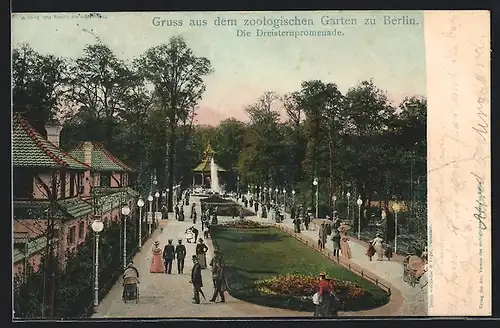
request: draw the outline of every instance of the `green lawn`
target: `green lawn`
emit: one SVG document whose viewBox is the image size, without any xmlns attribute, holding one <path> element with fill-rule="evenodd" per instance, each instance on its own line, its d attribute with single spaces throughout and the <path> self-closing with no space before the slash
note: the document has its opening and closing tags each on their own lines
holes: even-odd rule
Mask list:
<svg viewBox="0 0 500 328">
<path fill-rule="evenodd" d="M 310 300 L 298 297 L 292 297 L 261 295 L 254 286 L 255 281 L 278 275 L 295 273 L 309 275 L 316 275 L 324 270 L 330 277 L 351 281 L 364 288 L 366 294 L 357 299 L 345 304 L 345 311 L 353 311 L 370 309 L 385 305 L 389 300 L 389 295 L 383 290 L 372 283 L 365 280 L 341 266 L 336 264 L 308 246 L 304 245 L 291 236 L 274 227 L 247 229 L 241 229 L 218 227 L 213 226 L 213 242 L 223 254 L 226 265 L 226 277 L 230 294 L 234 297 L 245 301 L 261 305 L 303 311 L 314 311 L 314 306 Z"/>
</svg>

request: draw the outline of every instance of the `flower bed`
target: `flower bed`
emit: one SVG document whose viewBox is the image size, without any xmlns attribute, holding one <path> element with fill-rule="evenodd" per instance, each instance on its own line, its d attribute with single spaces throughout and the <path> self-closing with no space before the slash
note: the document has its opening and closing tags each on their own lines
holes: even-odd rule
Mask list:
<svg viewBox="0 0 500 328">
<path fill-rule="evenodd" d="M 228 291 L 232 296 L 243 301 L 264 306 L 300 311 L 312 312 L 316 309 L 311 299 L 318 284 L 316 273 L 325 272 L 332 280 L 337 296 L 341 302 L 341 311 L 356 311 L 372 309 L 384 305 L 389 301 L 390 295 L 379 287 L 343 267 L 338 265 L 318 252 L 298 241 L 293 237 L 275 227 L 244 220 L 237 220 L 213 227 L 212 235 L 214 246 L 225 254 L 225 268 Z"/>
<path fill-rule="evenodd" d="M 266 227 L 257 222 L 249 220 L 236 220 L 236 221 L 221 223 L 223 224 L 219 224 L 220 227 L 228 228 L 247 229 L 261 228 Z"/>
<path fill-rule="evenodd" d="M 318 281 L 318 277 L 308 275 L 294 274 L 276 276 L 255 282 L 256 287 L 259 292 L 264 295 L 270 295 L 289 296 L 309 299 L 317 291 Z M 365 290 L 361 287 L 352 282 L 333 278 L 330 280 L 333 286 L 335 293 L 341 301 L 343 303 L 347 303 L 352 301 L 365 295 Z"/>
</svg>

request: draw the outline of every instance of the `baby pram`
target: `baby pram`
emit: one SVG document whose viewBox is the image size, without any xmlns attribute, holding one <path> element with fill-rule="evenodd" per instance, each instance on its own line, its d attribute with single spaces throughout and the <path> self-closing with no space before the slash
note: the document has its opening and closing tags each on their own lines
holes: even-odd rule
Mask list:
<svg viewBox="0 0 500 328">
<path fill-rule="evenodd" d="M 408 283 L 412 288 L 419 283 L 421 278 L 426 271 L 425 262 L 422 258 L 415 255 L 410 255 L 405 258 L 404 265 L 403 280 Z"/>
<path fill-rule="evenodd" d="M 139 296 L 139 292 L 138 283 L 139 282 L 138 278 L 134 277 L 125 277 L 123 283 L 123 287 L 124 289 L 123 294 L 123 298 L 125 303 L 129 300 L 136 300 L 136 303 L 138 303 Z"/>
<path fill-rule="evenodd" d="M 194 239 L 194 235 L 192 231 L 191 230 L 187 230 L 185 233 L 185 236 L 187 243 L 191 243 L 196 242 Z"/>
</svg>

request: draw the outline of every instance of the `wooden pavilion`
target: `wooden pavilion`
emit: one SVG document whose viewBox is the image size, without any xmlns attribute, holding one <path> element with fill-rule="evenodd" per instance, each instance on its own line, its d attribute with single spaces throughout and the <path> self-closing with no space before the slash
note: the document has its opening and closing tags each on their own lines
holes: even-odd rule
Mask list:
<svg viewBox="0 0 500 328">
<path fill-rule="evenodd" d="M 212 159 L 214 156 L 214 152 L 212 148 L 210 143 L 208 143 L 206 148 L 204 152 L 204 157 L 200 164 L 192 170 L 193 172 L 193 187 L 197 186 L 206 187 L 211 187 L 211 173 Z M 220 174 L 227 171 L 226 170 L 214 162 L 215 168 L 220 181 Z"/>
</svg>

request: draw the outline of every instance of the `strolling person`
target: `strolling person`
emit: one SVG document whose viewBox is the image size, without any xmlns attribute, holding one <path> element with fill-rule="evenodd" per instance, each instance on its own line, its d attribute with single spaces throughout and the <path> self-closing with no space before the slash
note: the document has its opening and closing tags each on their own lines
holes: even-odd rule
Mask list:
<svg viewBox="0 0 500 328">
<path fill-rule="evenodd" d="M 165 272 L 165 268 L 162 259 L 162 250 L 159 246 L 159 241 L 155 241 L 152 250 L 152 262 L 150 268 L 150 272 L 153 273 L 163 273 Z"/>
<path fill-rule="evenodd" d="M 311 221 L 312 213 L 308 213 L 304 218 L 304 222 L 305 230 L 309 230 L 309 226 Z"/>
<path fill-rule="evenodd" d="M 214 256 L 210 262 L 210 266 L 212 267 L 212 273 L 213 285 L 214 291 L 210 302 L 215 302 L 218 296 L 220 296 L 221 301 L 219 302 L 224 303 L 225 299 L 224 293 L 227 289 L 224 273 L 224 262 L 222 257 L 219 251 L 215 249 Z"/>
<path fill-rule="evenodd" d="M 323 237 L 324 237 L 325 225 L 324 223 L 321 223 L 318 230 L 318 247 L 319 249 L 323 249 L 324 248 Z"/>
<path fill-rule="evenodd" d="M 294 227 L 294 232 L 296 233 L 300 233 L 301 231 L 300 229 L 301 221 L 300 217 L 296 216 L 298 217 L 295 217 L 293 221 Z"/>
<path fill-rule="evenodd" d="M 185 217 L 184 212 L 183 205 L 181 205 L 179 211 L 179 221 L 184 221 Z"/>
<path fill-rule="evenodd" d="M 209 226 L 207 225 L 206 224 L 203 230 L 203 234 L 205 239 L 209 239 L 210 236 L 209 231 Z"/>
<path fill-rule="evenodd" d="M 334 229 L 333 232 L 332 240 L 333 244 L 333 256 L 337 258 L 337 261 L 339 261 L 339 258 L 341 237 L 339 232 L 338 229 Z"/>
<path fill-rule="evenodd" d="M 183 274 L 184 264 L 185 259 L 187 251 L 185 245 L 182 244 L 182 239 L 180 239 L 178 240 L 178 244 L 175 248 L 175 256 L 177 260 L 177 264 L 178 274 Z"/>
<path fill-rule="evenodd" d="M 337 306 L 336 305 L 335 298 L 333 290 L 333 286 L 330 280 L 326 278 L 326 273 L 322 272 L 319 276 L 318 291 L 317 290 L 318 298 L 318 304 L 316 305 L 316 309 L 315 316 L 322 317 L 331 317 L 335 315 Z"/>
<path fill-rule="evenodd" d="M 209 222 L 209 214 L 206 210 L 205 212 L 202 212 L 201 219 L 201 223 L 202 221 L 201 227 L 202 231 L 203 231 Z"/>
<path fill-rule="evenodd" d="M 372 246 L 373 245 L 375 252 L 377 255 L 377 260 L 382 261 L 383 259 L 383 245 L 382 247 L 383 238 L 382 238 L 380 233 L 377 233 L 375 238 L 371 241 Z"/>
<path fill-rule="evenodd" d="M 200 293 L 202 293 L 201 288 L 203 287 L 201 271 L 201 267 L 199 263 L 198 264 L 198 259 L 196 255 L 192 256 L 193 265 L 190 283 L 192 283 L 193 287 L 193 296 L 194 304 L 200 304 Z"/>
<path fill-rule="evenodd" d="M 190 217 L 192 220 L 193 224 L 196 224 L 197 216 L 196 208 L 196 204 L 194 203 L 192 203 L 191 209 L 191 213 Z"/>
<path fill-rule="evenodd" d="M 179 220 L 179 208 L 178 204 L 176 204 L 174 209 L 175 215 L 175 220 Z"/>
<path fill-rule="evenodd" d="M 204 269 L 207 267 L 206 254 L 207 250 L 208 252 L 208 247 L 204 244 L 203 239 L 199 238 L 198 243 L 196 246 L 196 253 L 198 260 L 199 263 L 202 269 Z"/>
<path fill-rule="evenodd" d="M 328 237 L 328 233 L 331 228 L 330 224 L 326 224 L 326 222 L 323 227 L 322 234 L 321 233 L 322 243 L 323 249 L 327 248 L 326 247 Z"/>
<path fill-rule="evenodd" d="M 340 249 L 342 256 L 348 259 L 352 258 L 351 257 L 351 252 L 349 242 L 349 238 L 345 235 L 343 236 L 341 236 Z"/>
<path fill-rule="evenodd" d="M 393 256 L 393 250 L 391 246 L 389 244 L 385 249 L 384 254 L 386 258 L 387 256 L 387 258 L 390 262 Z"/>
<path fill-rule="evenodd" d="M 167 274 L 171 274 L 172 267 L 172 263 L 175 257 L 175 249 L 173 245 L 172 244 L 173 240 L 169 238 L 168 243 L 164 248 L 163 252 L 163 256 L 165 265 L 165 273 Z"/>
</svg>

